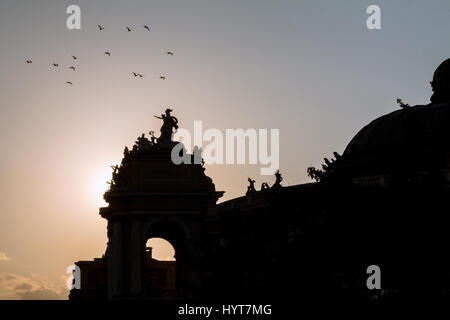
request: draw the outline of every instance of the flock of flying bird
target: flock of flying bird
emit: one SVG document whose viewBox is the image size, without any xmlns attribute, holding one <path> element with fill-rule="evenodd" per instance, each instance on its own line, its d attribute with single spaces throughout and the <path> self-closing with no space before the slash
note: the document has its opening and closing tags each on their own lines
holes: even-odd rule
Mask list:
<svg viewBox="0 0 450 320">
<path fill-rule="evenodd" d="M 132 72 L 133 77 L 137 77 L 141 78 L 145 76 L 144 75 L 136 72 Z M 103 31 L 105 29 L 104 26 L 98 25 L 97 26 L 99 30 L 99 31 Z M 105 50 L 104 55 L 110 57 L 112 52 L 106 51 Z M 132 27 L 126 26 L 126 30 L 129 32 L 133 31 Z M 76 70 L 75 66 L 71 66 L 67 69 L 69 69 L 72 71 L 76 71 Z M 171 51 L 167 51 L 166 54 L 169 55 L 173 56 L 175 54 Z M 166 80 L 166 76 L 162 75 L 158 77 L 162 80 Z M 148 31 L 150 31 L 150 27 L 147 25 L 142 26 Z M 52 63 L 53 67 L 57 68 L 60 65 L 57 63 Z M 29 60 L 24 61 L 28 64 L 30 64 L 34 61 L 30 60 Z M 64 82 L 69 85 L 73 85 L 74 84 L 70 81 Z M 77 56 L 73 55 L 72 56 L 72 60 L 77 60 Z"/>
</svg>

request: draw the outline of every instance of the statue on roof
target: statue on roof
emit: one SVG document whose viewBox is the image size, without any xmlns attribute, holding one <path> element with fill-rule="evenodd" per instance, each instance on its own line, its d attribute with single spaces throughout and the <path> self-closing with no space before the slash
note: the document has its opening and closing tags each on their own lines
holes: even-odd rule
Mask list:
<svg viewBox="0 0 450 320">
<path fill-rule="evenodd" d="M 283 179 L 280 172 L 278 171 L 280 170 L 277 170 L 274 175 L 275 175 L 276 180 L 273 186 L 271 187 L 273 188 L 277 188 L 281 187 L 281 183 L 283 180 Z"/>
<path fill-rule="evenodd" d="M 161 133 L 160 137 L 158 138 L 157 139 L 158 143 L 163 143 L 172 141 L 173 129 L 178 129 L 178 119 L 175 117 L 171 115 L 172 109 L 168 108 L 165 110 L 165 114 L 161 114 L 161 117 L 155 115 L 155 118 L 161 119 L 163 120 L 163 124 L 160 129 Z"/>
<path fill-rule="evenodd" d="M 397 98 L 397 104 L 403 109 L 409 109 L 412 107 L 409 104 L 405 103 L 399 98 Z"/>
<path fill-rule="evenodd" d="M 152 145 L 156 144 L 156 141 L 157 139 L 154 134 L 154 131 L 149 131 L 150 139 L 151 139 L 151 143 Z"/>
<path fill-rule="evenodd" d="M 142 150 L 151 146 L 151 145 L 150 141 L 146 138 L 144 133 L 141 133 L 143 134 L 139 137 L 137 139 L 135 143 L 136 147 L 137 145 L 138 150 Z"/>
<path fill-rule="evenodd" d="M 248 185 L 247 190 L 246 194 L 250 194 L 251 193 L 256 192 L 256 190 L 254 184 L 256 181 L 252 179 L 250 177 L 248 178 L 249 186 Z"/>
</svg>

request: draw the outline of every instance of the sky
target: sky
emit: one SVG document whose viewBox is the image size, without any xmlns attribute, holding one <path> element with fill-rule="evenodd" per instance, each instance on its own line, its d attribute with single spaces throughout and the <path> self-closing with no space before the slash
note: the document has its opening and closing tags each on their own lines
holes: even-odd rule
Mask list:
<svg viewBox="0 0 450 320">
<path fill-rule="evenodd" d="M 192 131 L 194 120 L 202 120 L 204 128 L 280 129 L 280 167 L 284 186 L 310 182 L 306 174 L 307 166 L 318 166 L 335 151 L 341 153 L 360 128 L 377 117 L 397 109 L 396 98 L 410 104 L 427 104 L 431 95 L 430 81 L 436 67 L 450 55 L 449 29 L 450 1 L 421 1 L 413 0 L 381 1 L 344 0 L 272 1 L 267 0 L 113 1 L 1 0 L 0 8 L 0 195 L 0 299 L 67 299 L 66 269 L 76 261 L 101 257 L 106 247 L 106 221 L 97 214 L 112 171 L 110 166 L 120 163 L 124 146 L 132 147 L 137 137 L 152 130 L 158 133 L 161 123 L 154 117 L 170 106 L 182 127 Z M 247 186 L 247 177 L 255 178 L 257 186 L 266 181 L 272 184 L 274 177 L 259 175 L 259 165 L 207 165 L 206 172 L 214 181 L 217 190 L 226 191 L 223 200 L 243 195 Z M 68 30 L 66 9 L 71 3 L 81 7 L 81 30 Z M 376 3 L 381 9 L 381 30 L 368 30 L 366 7 Z M 172 255 L 168 247 L 158 242 L 154 251 L 159 248 L 161 257 Z M 144 78 L 134 78 L 130 72 L 140 72 Z M 97 27 L 98 23 L 106 28 L 100 32 Z M 142 25 L 150 25 L 150 33 Z M 68 70 L 73 64 L 77 71 Z"/>
</svg>

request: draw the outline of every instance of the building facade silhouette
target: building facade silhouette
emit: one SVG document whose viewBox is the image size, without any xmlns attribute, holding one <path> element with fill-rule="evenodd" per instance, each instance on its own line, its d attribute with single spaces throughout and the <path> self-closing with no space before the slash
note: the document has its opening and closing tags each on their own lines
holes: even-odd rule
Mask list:
<svg viewBox="0 0 450 320">
<path fill-rule="evenodd" d="M 169 155 L 173 146 L 168 126 L 175 126 L 178 121 L 170 123 L 170 111 L 166 113 L 160 139 L 139 137 L 132 149 L 125 148 L 122 164 L 114 168 L 111 188 L 104 194 L 108 207 L 100 208 L 100 215 L 108 221 L 108 243 L 104 257 L 90 261 L 80 261 L 76 263 L 81 268 L 81 289 L 72 289 L 69 299 L 222 298 L 227 297 L 335 299 L 346 299 L 367 301 L 422 297 L 447 298 L 450 293 L 450 265 L 446 258 L 450 235 L 450 187 L 450 60 L 446 60 L 437 69 L 432 80 L 433 94 L 430 104 L 413 106 L 402 104 L 402 108 L 376 119 L 360 130 L 350 142 L 342 155 L 335 153 L 333 160 L 326 159 L 321 169 L 309 168 L 308 173 L 316 182 L 286 187 L 279 184 L 257 191 L 249 187 L 247 195 L 217 204 L 223 192 L 217 191 L 211 179 L 206 176 L 202 164 L 173 164 Z M 162 237 L 172 244 L 176 253 L 176 263 L 151 267 L 145 247 L 146 240 L 153 237 Z M 368 290 L 366 268 L 371 265 L 378 265 L 382 273 L 382 290 Z M 165 275 L 159 287 L 150 281 L 158 269 L 173 270 L 170 282 Z"/>
</svg>

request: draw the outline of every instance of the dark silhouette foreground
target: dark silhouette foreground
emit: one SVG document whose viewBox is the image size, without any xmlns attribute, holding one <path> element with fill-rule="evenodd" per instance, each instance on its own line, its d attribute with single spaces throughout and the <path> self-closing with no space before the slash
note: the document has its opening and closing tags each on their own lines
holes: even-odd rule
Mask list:
<svg viewBox="0 0 450 320">
<path fill-rule="evenodd" d="M 260 191 L 255 190 L 252 178 L 245 196 L 216 204 L 223 193 L 216 191 L 212 180 L 205 176 L 203 164 L 173 165 L 169 154 L 176 142 L 172 141 L 172 130 L 178 122 L 168 111 L 160 118 L 164 120 L 159 139 L 139 137 L 132 149 L 125 148 L 123 161 L 114 171 L 110 189 L 104 194 L 109 207 L 100 208 L 100 215 L 108 221 L 108 245 L 104 257 L 91 261 L 76 262 L 81 269 L 81 289 L 72 289 L 70 299 L 172 298 L 231 299 L 284 299 L 301 304 L 308 300 L 323 301 L 384 302 L 415 298 L 446 299 L 450 293 L 450 265 L 447 258 L 450 241 L 450 64 L 448 59 L 436 70 L 432 84 L 434 94 L 429 105 L 410 106 L 402 103 L 402 108 L 375 120 L 360 130 L 341 155 L 334 153 L 334 160 L 326 159 L 322 169 L 308 168 L 308 174 L 318 182 L 288 187 L 281 186 L 282 176 L 278 171 L 275 184 L 271 187 L 266 183 Z M 175 247 L 177 261 L 169 266 L 152 262 L 144 243 L 151 237 L 163 237 Z M 377 264 L 381 270 L 381 290 L 368 290 L 366 268 Z"/>
</svg>

